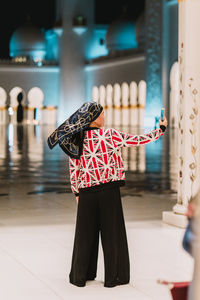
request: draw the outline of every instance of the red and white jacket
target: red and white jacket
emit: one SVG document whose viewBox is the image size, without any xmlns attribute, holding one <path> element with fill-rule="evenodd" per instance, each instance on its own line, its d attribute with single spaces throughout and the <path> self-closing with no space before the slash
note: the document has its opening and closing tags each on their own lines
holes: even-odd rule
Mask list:
<svg viewBox="0 0 200 300">
<path fill-rule="evenodd" d="M 83 145 L 83 152 L 79 159 L 69 158 L 69 164 L 71 187 L 73 193 L 78 194 L 80 189 L 89 187 L 112 181 L 119 181 L 125 179 L 125 172 L 123 162 L 121 155 L 121 147 L 129 147 L 143 145 L 156 140 L 164 134 L 161 128 L 155 129 L 148 133 L 141 135 L 134 135 L 125 133 L 115 129 L 110 128 L 106 129 L 102 128 L 86 130 Z"/>
</svg>

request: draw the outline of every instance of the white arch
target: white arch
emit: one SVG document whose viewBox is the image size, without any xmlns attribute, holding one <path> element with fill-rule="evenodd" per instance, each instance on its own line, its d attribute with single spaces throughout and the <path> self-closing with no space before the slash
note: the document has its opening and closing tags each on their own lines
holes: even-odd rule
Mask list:
<svg viewBox="0 0 200 300">
<path fill-rule="evenodd" d="M 121 88 L 119 84 L 117 83 L 114 84 L 113 93 L 114 101 L 114 105 L 116 108 L 120 108 L 121 106 Z"/>
<path fill-rule="evenodd" d="M 5 107 L 6 106 L 7 94 L 5 90 L 5 88 L 4 90 L 1 86 L 0 89 L 0 107 Z"/>
<path fill-rule="evenodd" d="M 139 115 L 138 113 L 138 125 L 142 127 L 144 126 L 145 109 L 146 101 L 146 82 L 143 80 L 141 80 L 138 85 L 138 105 L 139 103 L 138 111 Z"/>
<path fill-rule="evenodd" d="M 112 109 L 113 103 L 113 88 L 111 84 L 107 84 L 106 89 L 106 104 L 105 117 L 105 121 L 106 125 L 111 126 L 113 121 L 113 107 Z"/>
<path fill-rule="evenodd" d="M 138 106 L 137 105 L 137 97 L 138 93 L 137 88 L 137 83 L 134 81 L 133 80 L 130 84 L 130 103 L 132 107 Z"/>
<path fill-rule="evenodd" d="M 129 105 L 129 88 L 128 83 L 124 82 L 123 82 L 121 86 L 122 98 L 122 107 L 123 107 L 127 108 Z"/>
<path fill-rule="evenodd" d="M 130 115 L 129 106 L 129 87 L 128 83 L 124 82 L 123 82 L 121 86 L 122 102 L 122 125 L 126 126 L 129 125 L 129 119 Z"/>
<path fill-rule="evenodd" d="M 27 96 L 28 98 L 28 106 L 32 108 L 41 108 L 43 105 L 44 98 L 44 94 L 42 90 L 41 89 L 37 87 L 34 87 L 30 89 Z"/>
<path fill-rule="evenodd" d="M 138 109 L 137 104 L 138 90 L 137 83 L 134 81 L 133 80 L 130 84 L 130 122 L 132 126 L 137 126 L 138 124 Z"/>
<path fill-rule="evenodd" d="M 13 88 L 12 88 L 9 94 L 10 98 L 10 105 L 12 108 L 16 108 L 18 106 L 19 102 L 17 100 L 17 96 L 20 95 L 18 94 L 22 92 L 23 94 L 24 95 L 25 95 L 24 90 L 20 87 L 15 87 Z M 23 103 L 25 99 L 24 99 L 25 97 L 24 96 L 22 101 Z"/>
<path fill-rule="evenodd" d="M 139 105 L 143 106 L 142 107 L 146 105 L 146 82 L 143 80 L 141 80 L 138 85 L 138 99 Z"/>
<path fill-rule="evenodd" d="M 106 87 L 106 104 L 108 108 L 112 107 L 113 103 L 112 102 L 113 98 L 112 100 L 113 96 L 112 98 L 113 94 L 113 88 L 111 84 L 108 84 Z"/>
<path fill-rule="evenodd" d="M 99 90 L 97 86 L 94 86 L 92 89 L 92 100 L 97 103 L 98 103 L 99 99 Z"/>
<path fill-rule="evenodd" d="M 113 92 L 114 108 L 114 114 L 113 118 L 114 116 L 113 124 L 118 126 L 121 125 L 121 86 L 117 83 L 115 83 L 113 88 Z"/>
<path fill-rule="evenodd" d="M 105 107 L 106 89 L 104 85 L 101 85 L 99 88 L 99 103 L 104 107 Z"/>
</svg>

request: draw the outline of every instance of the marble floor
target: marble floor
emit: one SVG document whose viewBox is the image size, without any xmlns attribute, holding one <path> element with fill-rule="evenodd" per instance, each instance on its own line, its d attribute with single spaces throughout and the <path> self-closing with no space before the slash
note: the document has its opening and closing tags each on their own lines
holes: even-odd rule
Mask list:
<svg viewBox="0 0 200 300">
<path fill-rule="evenodd" d="M 70 267 L 75 226 L 77 205 L 70 189 L 68 166 L 68 162 L 64 154 L 58 147 L 51 151 L 46 144 L 47 135 L 55 128 L 44 126 L 11 126 L 0 126 L 0 137 L 2 142 L 0 146 L 0 278 L 1 285 L 0 292 L 0 300 L 17 300 L 98 299 L 110 300 L 112 298 L 119 300 L 123 299 L 154 300 L 170 300 L 171 296 L 168 287 L 158 284 L 156 280 L 161 279 L 172 281 L 188 281 L 192 279 L 193 269 L 193 260 L 182 248 L 182 238 L 185 230 L 162 223 L 162 211 L 171 210 L 176 201 L 176 158 L 174 141 L 176 137 L 175 133 L 166 133 L 165 137 L 153 143 L 139 152 L 132 148 L 124 154 L 127 172 L 127 185 L 121 189 L 123 207 L 127 233 L 131 268 L 131 279 L 129 284 L 112 288 L 104 288 L 104 265 L 102 247 L 100 242 L 99 248 L 98 269 L 95 281 L 88 281 L 85 287 L 77 287 L 69 283 L 68 279 Z"/>
</svg>

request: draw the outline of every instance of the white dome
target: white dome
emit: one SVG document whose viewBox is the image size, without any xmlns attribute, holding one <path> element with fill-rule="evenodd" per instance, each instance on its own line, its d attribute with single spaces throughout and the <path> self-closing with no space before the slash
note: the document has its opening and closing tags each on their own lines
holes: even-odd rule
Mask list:
<svg viewBox="0 0 200 300">
<path fill-rule="evenodd" d="M 11 37 L 10 42 L 10 56 L 14 58 L 14 57 L 23 56 L 28 56 L 29 58 L 36 59 L 44 58 L 46 53 L 46 48 L 45 37 L 42 31 L 39 29 L 35 27 L 30 24 L 25 24 L 27 25 L 22 26 L 15 30 Z"/>
</svg>

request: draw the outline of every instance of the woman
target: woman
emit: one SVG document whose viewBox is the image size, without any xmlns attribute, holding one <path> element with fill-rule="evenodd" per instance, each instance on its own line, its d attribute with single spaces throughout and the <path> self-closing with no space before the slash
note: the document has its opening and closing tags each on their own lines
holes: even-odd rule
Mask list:
<svg viewBox="0 0 200 300">
<path fill-rule="evenodd" d="M 87 280 L 94 280 L 96 276 L 99 241 L 99 233 L 100 231 L 104 258 L 104 266 L 105 274 L 104 287 L 112 287 L 123 284 L 128 284 L 130 279 L 130 266 L 127 239 L 120 193 L 120 186 L 125 185 L 125 173 L 123 163 L 121 156 L 121 148 L 126 147 L 142 145 L 153 141 L 162 136 L 167 124 L 167 120 L 159 121 L 160 128 L 143 135 L 131 135 L 112 128 L 104 129 L 104 112 L 102 106 L 93 102 L 87 102 L 54 132 L 49 138 L 48 144 L 52 148 L 58 141 L 62 148 L 69 156 L 70 176 L 72 191 L 76 196 L 78 206 L 77 211 L 76 225 L 72 258 L 71 269 L 69 276 L 70 283 L 80 287 L 85 286 Z"/>
</svg>

